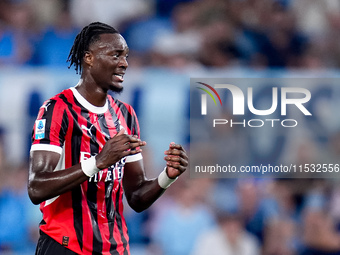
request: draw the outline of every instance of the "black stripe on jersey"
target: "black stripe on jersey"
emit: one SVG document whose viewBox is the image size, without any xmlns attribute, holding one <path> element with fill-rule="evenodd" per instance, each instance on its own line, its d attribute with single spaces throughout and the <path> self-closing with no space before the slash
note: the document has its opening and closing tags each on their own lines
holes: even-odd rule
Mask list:
<svg viewBox="0 0 340 255">
<path fill-rule="evenodd" d="M 93 244 L 92 253 L 93 255 L 97 254 L 101 254 L 103 247 L 103 243 L 100 230 L 98 224 L 97 202 L 97 195 L 98 187 L 96 182 L 88 182 L 87 199 L 88 206 L 91 212 L 91 218 L 93 230 Z M 96 155 L 99 151 L 99 146 L 92 138 L 90 141 L 90 147 L 91 155 Z M 98 131 L 95 129 L 93 130 L 96 131 L 92 133 L 92 137 L 96 137 Z M 93 125 L 89 122 L 87 122 L 88 129 L 89 127 L 90 129 L 90 124 Z M 88 114 L 88 110 L 86 113 L 82 112 L 83 115 Z"/>
<path fill-rule="evenodd" d="M 64 111 L 63 114 L 62 123 L 59 134 L 59 140 L 62 141 L 66 138 L 65 137 L 68 127 L 69 121 L 66 111 Z"/>
<path fill-rule="evenodd" d="M 120 130 L 120 122 L 117 115 L 115 111 L 111 105 L 110 103 L 108 108 L 110 113 L 112 117 L 112 119 L 114 123 L 116 130 L 118 133 Z"/>
<path fill-rule="evenodd" d="M 127 246 L 128 243 L 127 240 L 126 240 L 122 229 L 123 229 L 121 216 L 119 212 L 120 208 L 120 201 L 121 185 L 119 185 L 119 187 L 117 191 L 116 192 L 116 221 L 120 232 L 123 245 L 124 249 L 124 255 L 128 255 Z"/>
<path fill-rule="evenodd" d="M 133 116 L 128 110 L 125 104 L 120 101 L 116 99 L 114 99 L 114 101 L 117 105 L 121 111 L 126 121 L 127 126 L 130 127 L 135 126 L 135 122 Z M 131 130 L 133 132 L 137 130 Z M 133 135 L 135 135 L 134 133 Z"/>
<path fill-rule="evenodd" d="M 74 227 L 76 231 L 77 238 L 81 251 L 83 248 L 83 227 L 82 206 L 82 194 L 81 187 L 79 184 L 79 186 L 73 189 L 72 192 L 72 201 L 73 215 Z M 74 115 L 73 122 L 72 139 L 72 143 L 76 143 L 80 144 L 73 148 L 80 148 L 81 138 L 81 136 L 79 136 L 79 132 L 77 129 L 77 122 L 78 118 L 77 117 L 76 120 Z M 72 150 L 72 165 L 78 164 L 80 159 L 80 151 L 74 150 Z"/>
<path fill-rule="evenodd" d="M 115 220 L 114 222 L 115 215 L 114 204 L 112 198 L 112 194 L 114 181 L 110 181 L 105 183 L 105 188 L 106 192 L 105 196 L 106 208 L 108 222 L 109 232 L 109 240 L 111 244 L 110 250 L 110 254 L 113 255 L 119 255 L 118 251 L 116 250 L 117 244 L 113 234 L 114 232 Z"/>
<path fill-rule="evenodd" d="M 83 228 L 82 205 L 81 203 L 82 199 L 82 194 L 81 187 L 79 184 L 79 187 L 74 188 L 72 191 L 72 203 L 73 213 L 74 227 L 76 231 L 77 238 L 81 251 L 83 248 Z"/>
<path fill-rule="evenodd" d="M 39 141 L 41 142 L 39 143 L 46 144 L 46 143 L 49 144 L 50 142 L 50 134 L 52 119 L 53 119 L 54 109 L 56 102 L 55 100 L 50 100 L 48 108 L 44 110 L 44 114 L 43 114 L 41 119 L 46 119 L 45 128 L 45 137 Z M 34 129 L 33 132 L 35 132 Z M 34 138 L 33 135 L 32 138 Z"/>
<path fill-rule="evenodd" d="M 106 140 L 110 139 L 110 134 L 106 120 L 104 115 L 103 114 L 99 114 L 101 115 L 98 115 L 98 121 L 101 131 L 105 136 Z"/>
</svg>

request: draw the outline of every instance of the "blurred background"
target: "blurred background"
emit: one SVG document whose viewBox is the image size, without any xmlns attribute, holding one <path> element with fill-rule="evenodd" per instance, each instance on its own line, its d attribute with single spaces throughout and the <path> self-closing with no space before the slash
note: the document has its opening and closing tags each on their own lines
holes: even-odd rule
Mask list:
<svg viewBox="0 0 340 255">
<path fill-rule="evenodd" d="M 157 177 L 164 167 L 163 154 L 171 141 L 182 143 L 189 151 L 189 91 L 190 77 L 233 77 L 240 78 L 263 77 L 339 77 L 340 57 L 340 0 L 124 0 L 0 0 L 0 254 L 33 254 L 38 236 L 38 225 L 41 219 L 39 208 L 30 202 L 26 191 L 31 130 L 39 108 L 45 100 L 64 89 L 75 85 L 79 78 L 72 66 L 69 70 L 66 60 L 75 37 L 82 27 L 93 21 L 105 22 L 117 28 L 130 46 L 129 67 L 124 83 L 125 90 L 118 98 L 133 105 L 139 117 L 142 139 L 149 143 L 143 154 L 149 178 Z M 130 235 L 131 254 L 136 255 L 150 254 L 155 255 L 251 255 L 340 254 L 340 188 L 338 179 L 305 178 L 300 179 L 192 179 L 186 172 L 149 210 L 136 214 L 126 204 L 125 213 Z M 271 146 L 273 142 L 286 145 L 275 151 L 275 157 L 294 156 L 297 162 L 308 163 L 338 159 L 340 152 L 340 130 L 338 105 L 340 94 L 337 86 L 320 83 L 316 94 L 318 99 L 314 110 L 318 113 L 312 122 L 313 132 L 294 144 L 271 140 L 258 141 L 258 146 Z M 251 162 L 260 154 L 259 149 L 242 147 L 244 136 L 236 132 L 225 136 L 226 155 L 234 155 L 235 162 Z M 275 160 L 267 155 L 268 162 L 275 164 Z M 202 155 L 208 154 L 207 148 L 202 147 Z"/>
</svg>

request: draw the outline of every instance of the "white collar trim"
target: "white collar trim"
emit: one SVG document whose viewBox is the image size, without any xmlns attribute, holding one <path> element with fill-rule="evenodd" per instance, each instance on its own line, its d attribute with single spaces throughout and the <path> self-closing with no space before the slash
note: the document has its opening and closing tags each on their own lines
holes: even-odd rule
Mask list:
<svg viewBox="0 0 340 255">
<path fill-rule="evenodd" d="M 78 102 L 84 107 L 91 112 L 98 114 L 104 114 L 108 109 L 108 102 L 106 99 L 105 105 L 101 107 L 95 106 L 88 102 L 75 88 L 76 87 L 72 87 L 70 88 L 73 93 L 73 94 Z"/>
</svg>

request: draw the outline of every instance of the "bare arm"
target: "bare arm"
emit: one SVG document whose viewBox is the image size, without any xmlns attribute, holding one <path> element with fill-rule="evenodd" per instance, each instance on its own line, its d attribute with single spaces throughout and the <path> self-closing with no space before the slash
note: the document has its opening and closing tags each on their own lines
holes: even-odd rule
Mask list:
<svg viewBox="0 0 340 255">
<path fill-rule="evenodd" d="M 129 163 L 126 163 L 124 173 L 123 181 L 124 189 L 127 200 L 129 204 L 135 211 L 140 212 L 148 208 L 164 193 L 165 189 L 160 186 L 157 178 L 155 179 L 149 180 L 146 178 L 143 164 L 142 159 L 138 161 Z M 177 145 L 172 143 L 169 148 L 165 153 L 166 154 L 165 158 L 167 167 L 166 171 L 168 178 L 174 179 L 180 175 L 185 171 L 188 164 L 188 158 L 185 151 L 181 145 Z"/>
<path fill-rule="evenodd" d="M 30 157 L 30 164 L 28 186 L 28 193 L 32 202 L 35 204 L 38 204 L 48 199 L 52 198 L 68 191 L 85 181 L 88 177 L 82 171 L 80 163 L 62 171 L 53 171 L 57 165 L 57 164 L 61 155 L 55 152 L 45 151 L 32 151 Z"/>
<path fill-rule="evenodd" d="M 58 171 L 54 171 L 58 163 L 60 156 L 58 153 L 49 151 L 33 151 L 30 156 L 30 164 L 28 186 L 28 193 L 32 202 L 38 204 L 46 200 L 67 192 L 87 180 L 90 176 L 85 175 L 79 163 L 69 168 Z M 100 153 L 96 157 L 96 165 L 98 169 L 104 169 L 114 164 L 122 158 L 126 156 L 135 154 L 140 152 L 142 149 L 134 149 L 136 148 L 145 145 L 145 143 L 135 137 L 124 134 L 124 129 L 115 136 L 109 140 L 107 142 Z"/>
</svg>

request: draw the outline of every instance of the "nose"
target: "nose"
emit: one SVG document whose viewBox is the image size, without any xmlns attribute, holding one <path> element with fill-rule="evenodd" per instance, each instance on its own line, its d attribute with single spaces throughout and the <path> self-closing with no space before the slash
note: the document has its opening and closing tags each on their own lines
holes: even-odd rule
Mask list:
<svg viewBox="0 0 340 255">
<path fill-rule="evenodd" d="M 127 57 L 123 56 L 120 58 L 119 65 L 119 67 L 122 67 L 126 69 L 128 66 L 128 64 Z"/>
</svg>

